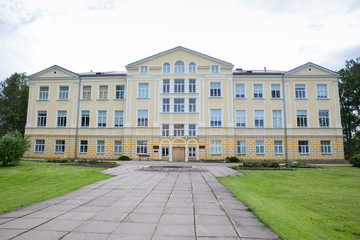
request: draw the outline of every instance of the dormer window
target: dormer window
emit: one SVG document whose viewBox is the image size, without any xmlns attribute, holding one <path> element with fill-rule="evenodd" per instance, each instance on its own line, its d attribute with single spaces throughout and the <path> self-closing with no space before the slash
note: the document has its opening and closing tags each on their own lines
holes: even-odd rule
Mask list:
<svg viewBox="0 0 360 240">
<path fill-rule="evenodd" d="M 185 71 L 185 65 L 183 61 L 177 61 L 176 63 L 175 61 L 174 72 L 177 73 L 184 73 Z"/>
<path fill-rule="evenodd" d="M 190 62 L 189 65 L 189 73 L 196 73 L 196 64 L 194 62 Z"/>
<path fill-rule="evenodd" d="M 219 73 L 219 65 L 211 65 L 211 72 L 214 73 Z"/>
<path fill-rule="evenodd" d="M 140 66 L 140 73 L 143 74 L 147 74 L 148 72 L 148 66 Z"/>
<path fill-rule="evenodd" d="M 170 64 L 167 62 L 163 64 L 163 73 L 170 73 Z"/>
</svg>

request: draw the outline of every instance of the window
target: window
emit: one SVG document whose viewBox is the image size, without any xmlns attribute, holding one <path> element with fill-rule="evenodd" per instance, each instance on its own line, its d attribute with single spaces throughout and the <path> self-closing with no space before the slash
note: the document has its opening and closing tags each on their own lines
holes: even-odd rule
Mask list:
<svg viewBox="0 0 360 240">
<path fill-rule="evenodd" d="M 148 110 L 138 110 L 138 122 L 137 126 L 142 127 L 147 127 L 148 125 Z"/>
<path fill-rule="evenodd" d="M 280 84 L 271 84 L 271 98 L 277 99 L 281 97 L 281 93 Z"/>
<path fill-rule="evenodd" d="M 318 111 L 319 123 L 319 127 L 328 127 L 330 126 L 329 121 L 329 111 L 327 110 L 320 110 Z"/>
<path fill-rule="evenodd" d="M 82 87 L 82 99 L 85 100 L 91 100 L 91 86 L 85 85 Z"/>
<path fill-rule="evenodd" d="M 196 99 L 195 98 L 193 99 L 189 99 L 189 112 L 196 112 Z"/>
<path fill-rule="evenodd" d="M 167 158 L 169 157 L 169 147 L 162 147 L 162 157 Z"/>
<path fill-rule="evenodd" d="M 88 151 L 88 141 L 86 140 L 80 140 L 80 151 L 78 152 L 83 153 L 87 153 Z"/>
<path fill-rule="evenodd" d="M 327 88 L 327 84 L 318 84 L 316 85 L 317 89 L 317 98 L 320 99 L 327 99 L 328 97 Z"/>
<path fill-rule="evenodd" d="M 196 80 L 194 79 L 189 79 L 189 93 L 196 93 Z"/>
<path fill-rule="evenodd" d="M 45 140 L 35 140 L 35 152 L 44 152 L 45 144 Z"/>
<path fill-rule="evenodd" d="M 39 89 L 39 100 L 48 100 L 49 92 L 49 86 L 40 86 Z"/>
<path fill-rule="evenodd" d="M 196 135 L 196 125 L 194 124 L 189 124 L 189 137 L 195 137 Z"/>
<path fill-rule="evenodd" d="M 175 98 L 174 101 L 174 112 L 184 112 L 184 99 L 179 99 Z"/>
<path fill-rule="evenodd" d="M 283 142 L 281 141 L 275 140 L 274 143 L 274 154 L 283 154 Z"/>
<path fill-rule="evenodd" d="M 99 110 L 98 113 L 98 127 L 106 127 L 107 123 L 107 111 L 105 110 Z"/>
<path fill-rule="evenodd" d="M 190 62 L 189 65 L 189 73 L 196 73 L 196 64 L 194 62 Z"/>
<path fill-rule="evenodd" d="M 196 147 L 189 147 L 188 150 L 188 157 L 191 158 L 195 158 L 196 156 Z"/>
<path fill-rule="evenodd" d="M 163 93 L 169 93 L 170 91 L 170 80 L 168 79 L 164 79 L 163 82 Z"/>
<path fill-rule="evenodd" d="M 114 113 L 114 127 L 123 127 L 124 121 L 124 111 L 122 110 L 116 110 Z"/>
<path fill-rule="evenodd" d="M 143 74 L 147 74 L 148 72 L 148 66 L 140 66 L 140 73 Z"/>
<path fill-rule="evenodd" d="M 138 86 L 138 98 L 149 98 L 149 83 L 139 83 Z"/>
<path fill-rule="evenodd" d="M 118 140 L 115 140 L 114 143 L 114 154 L 122 154 L 122 141 Z"/>
<path fill-rule="evenodd" d="M 164 137 L 168 137 L 169 135 L 169 124 L 163 124 L 162 127 L 162 136 Z"/>
<path fill-rule="evenodd" d="M 295 98 L 298 99 L 305 99 L 306 97 L 306 91 L 305 84 L 295 84 Z"/>
<path fill-rule="evenodd" d="M 58 111 L 57 114 L 57 127 L 66 127 L 67 119 L 67 111 Z"/>
<path fill-rule="evenodd" d="M 309 142 L 307 141 L 298 141 L 298 146 L 299 154 L 309 154 Z"/>
<path fill-rule="evenodd" d="M 245 84 L 235 84 L 235 98 L 245 98 Z"/>
<path fill-rule="evenodd" d="M 116 85 L 115 94 L 115 99 L 125 99 L 125 85 Z"/>
<path fill-rule="evenodd" d="M 222 110 L 220 109 L 211 109 L 210 112 L 210 126 L 213 127 L 221 127 L 222 125 Z"/>
<path fill-rule="evenodd" d="M 237 141 L 237 154 L 241 155 L 245 155 L 246 153 L 246 141 L 244 140 L 241 140 Z"/>
<path fill-rule="evenodd" d="M 163 112 L 170 112 L 170 99 L 163 99 Z"/>
<path fill-rule="evenodd" d="M 86 110 L 82 110 L 81 113 L 81 127 L 89 127 L 90 123 L 90 111 Z"/>
<path fill-rule="evenodd" d="M 174 124 L 174 136 L 177 137 L 183 137 L 184 135 L 184 124 Z"/>
<path fill-rule="evenodd" d="M 254 113 L 254 124 L 256 128 L 260 128 L 264 127 L 264 110 L 255 110 Z"/>
<path fill-rule="evenodd" d="M 185 66 L 183 61 L 177 61 L 176 63 L 175 61 L 175 65 L 174 72 L 177 73 L 184 73 L 185 71 Z"/>
<path fill-rule="evenodd" d="M 61 100 L 68 100 L 69 92 L 69 86 L 59 86 L 59 94 L 58 99 Z"/>
<path fill-rule="evenodd" d="M 219 73 L 219 65 L 211 65 L 211 72 L 214 73 Z"/>
<path fill-rule="evenodd" d="M 258 140 L 256 142 L 256 154 L 265 154 L 265 146 L 264 141 Z"/>
<path fill-rule="evenodd" d="M 137 154 L 146 154 L 147 152 L 147 141 L 145 140 L 137 140 Z"/>
<path fill-rule="evenodd" d="M 65 140 L 56 140 L 55 143 L 55 153 L 64 153 L 65 151 Z"/>
<path fill-rule="evenodd" d="M 38 111 L 37 123 L 37 127 L 46 127 L 47 117 L 47 111 Z"/>
<path fill-rule="evenodd" d="M 297 127 L 306 127 L 308 126 L 307 119 L 307 110 L 298 110 L 296 111 L 297 117 Z"/>
<path fill-rule="evenodd" d="M 96 153 L 99 154 L 104 154 L 105 152 L 105 141 L 103 140 L 97 140 L 97 148 Z"/>
<path fill-rule="evenodd" d="M 282 110 L 272 110 L 272 120 L 273 128 L 281 128 L 282 126 Z"/>
<path fill-rule="evenodd" d="M 221 97 L 221 83 L 219 82 L 210 82 L 210 97 Z"/>
<path fill-rule="evenodd" d="M 244 110 L 236 110 L 236 127 L 246 127 L 246 111 Z"/>
<path fill-rule="evenodd" d="M 108 86 L 106 85 L 100 85 L 99 88 L 99 99 L 105 100 L 103 99 L 108 99 Z"/>
<path fill-rule="evenodd" d="M 263 98 L 263 84 L 253 84 L 253 97 L 256 98 Z"/>
<path fill-rule="evenodd" d="M 331 141 L 327 140 L 322 140 L 321 143 L 321 154 L 332 154 L 332 150 Z"/>
<path fill-rule="evenodd" d="M 177 93 L 184 93 L 185 88 L 184 83 L 184 79 L 175 79 L 174 88 L 174 92 Z"/>
<path fill-rule="evenodd" d="M 163 64 L 163 73 L 170 73 L 170 63 L 167 62 Z"/>
<path fill-rule="evenodd" d="M 210 154 L 222 154 L 222 144 L 221 140 L 211 140 L 210 143 Z"/>
</svg>

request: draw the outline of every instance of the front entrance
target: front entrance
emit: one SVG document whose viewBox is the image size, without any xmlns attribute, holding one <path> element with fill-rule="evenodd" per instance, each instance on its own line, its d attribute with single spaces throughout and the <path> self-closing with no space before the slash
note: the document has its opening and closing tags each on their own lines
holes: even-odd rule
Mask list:
<svg viewBox="0 0 360 240">
<path fill-rule="evenodd" d="M 172 150 L 172 160 L 175 161 L 185 161 L 185 148 L 183 147 L 173 147 Z"/>
</svg>

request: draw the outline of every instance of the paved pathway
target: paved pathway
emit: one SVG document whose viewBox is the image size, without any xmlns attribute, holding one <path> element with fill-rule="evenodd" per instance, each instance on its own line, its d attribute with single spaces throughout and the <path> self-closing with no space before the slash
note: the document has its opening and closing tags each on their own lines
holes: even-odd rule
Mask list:
<svg viewBox="0 0 360 240">
<path fill-rule="evenodd" d="M 232 196 L 231 192 L 218 182 L 215 176 L 239 175 L 224 164 L 203 164 L 202 167 L 208 172 L 154 172 L 137 170 L 143 165 L 156 164 L 163 164 L 165 163 L 133 162 L 114 168 L 105 170 L 104 173 L 116 175 L 116 177 L 88 185 L 72 192 L 34 204 L 0 215 L 0 239 L 34 239 L 38 240 L 65 239 L 133 239 L 150 240 L 225 239 L 278 239 L 276 235 L 256 219 L 251 212 L 248 212 L 243 204 Z"/>
</svg>

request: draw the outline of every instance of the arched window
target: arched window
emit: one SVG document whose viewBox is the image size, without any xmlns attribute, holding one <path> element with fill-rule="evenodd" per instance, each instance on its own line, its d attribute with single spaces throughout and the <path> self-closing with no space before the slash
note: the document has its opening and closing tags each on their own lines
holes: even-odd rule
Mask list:
<svg viewBox="0 0 360 240">
<path fill-rule="evenodd" d="M 167 62 L 163 64 L 163 73 L 170 73 L 170 64 Z"/>
<path fill-rule="evenodd" d="M 184 62 L 179 60 L 180 61 L 175 62 L 175 66 L 174 71 L 176 73 L 184 73 L 185 71 L 185 67 Z"/>
<path fill-rule="evenodd" d="M 190 62 L 189 65 L 189 72 L 191 73 L 195 73 L 196 71 L 196 64 L 194 62 Z"/>
</svg>

